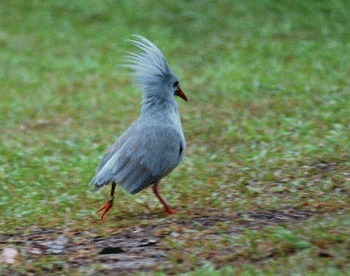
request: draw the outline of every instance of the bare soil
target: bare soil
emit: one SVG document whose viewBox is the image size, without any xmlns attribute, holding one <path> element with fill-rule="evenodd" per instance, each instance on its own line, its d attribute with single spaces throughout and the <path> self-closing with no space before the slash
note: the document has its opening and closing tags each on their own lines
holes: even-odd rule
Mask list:
<svg viewBox="0 0 350 276">
<path fill-rule="evenodd" d="M 40 268 L 40 272 L 56 272 L 98 265 L 100 270 L 106 273 L 129 273 L 139 271 L 148 271 L 162 267 L 166 267 L 170 261 L 168 257 L 169 253 L 172 249 L 163 240 L 167 238 L 174 239 L 180 239 L 184 231 L 197 231 L 203 239 L 212 239 L 224 233 L 240 234 L 247 229 L 259 229 L 266 226 L 284 223 L 295 223 L 306 220 L 313 216 L 314 212 L 294 209 L 287 210 L 255 210 L 234 214 L 230 214 L 213 210 L 212 215 L 201 216 L 195 214 L 190 218 L 181 218 L 175 217 L 164 220 L 157 224 L 134 226 L 119 233 L 102 236 L 97 235 L 93 230 L 77 231 L 66 229 L 43 229 L 37 228 L 29 229 L 19 229 L 17 234 L 0 234 L 0 244 L 2 248 L 16 248 L 19 252 L 19 262 L 25 262 L 27 268 L 28 264 L 37 262 L 39 258 L 58 257 L 64 261 Z M 25 272 L 36 274 L 38 267 L 34 267 Z M 219 223 L 225 227 L 218 227 Z"/>
</svg>

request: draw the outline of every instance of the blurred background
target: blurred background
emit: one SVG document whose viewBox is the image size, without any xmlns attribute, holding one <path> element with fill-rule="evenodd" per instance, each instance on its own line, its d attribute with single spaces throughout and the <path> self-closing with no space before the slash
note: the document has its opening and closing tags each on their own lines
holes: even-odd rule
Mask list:
<svg viewBox="0 0 350 276">
<path fill-rule="evenodd" d="M 98 232 L 116 229 L 127 229 L 132 225 L 147 224 L 150 218 L 162 220 L 161 208 L 149 190 L 132 197 L 119 189 L 116 195 L 118 199 L 105 224 L 100 224 L 94 212 L 108 197 L 109 187 L 94 194 L 88 185 L 100 160 L 108 148 L 139 114 L 141 94 L 133 85 L 126 69 L 120 67 L 126 51 L 136 51 L 126 40 L 134 34 L 145 36 L 161 48 L 169 63 L 180 79 L 181 86 L 189 98 L 189 103 L 179 102 L 188 148 L 184 161 L 179 168 L 164 180 L 163 194 L 180 212 L 180 217 L 203 216 L 212 217 L 252 210 L 284 210 L 290 208 L 309 211 L 321 216 L 308 224 L 287 228 L 306 243 L 307 253 L 285 237 L 272 239 L 268 246 L 259 243 L 274 236 L 266 232 L 246 233 L 238 240 L 227 237 L 208 245 L 187 245 L 174 251 L 178 254 L 186 248 L 191 248 L 194 259 L 185 261 L 186 265 L 173 271 L 182 272 L 201 266 L 203 259 L 221 265 L 234 264 L 246 271 L 239 258 L 245 255 L 253 271 L 278 272 L 281 266 L 293 273 L 297 264 L 305 271 L 345 271 L 349 260 L 349 241 L 345 229 L 349 227 L 349 216 L 350 66 L 350 10 L 348 0 L 280 1 L 269 0 L 253 1 L 169 1 L 41 1 L 1 0 L 0 8 L 0 232 L 18 233 L 31 226 L 73 229 L 91 229 Z M 273 257 L 274 266 L 257 266 L 254 258 L 269 247 L 277 251 L 292 248 L 298 259 Z M 243 248 L 239 256 L 231 252 L 231 257 L 223 261 L 211 257 L 222 245 Z M 318 257 L 317 235 L 326 241 L 324 247 L 330 249 L 332 258 L 325 260 Z M 306 258 L 319 265 L 312 268 Z M 215 226 L 218 232 L 224 224 Z M 245 242 L 254 239 L 253 245 Z"/>
</svg>

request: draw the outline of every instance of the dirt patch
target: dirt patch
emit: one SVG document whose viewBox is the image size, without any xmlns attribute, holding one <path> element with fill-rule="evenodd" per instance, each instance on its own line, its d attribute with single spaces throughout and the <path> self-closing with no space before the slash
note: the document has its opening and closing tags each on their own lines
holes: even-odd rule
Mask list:
<svg viewBox="0 0 350 276">
<path fill-rule="evenodd" d="M 20 253 L 20 259 L 27 264 L 35 261 L 43 257 L 57 257 L 62 260 L 59 265 L 45 267 L 46 272 L 70 269 L 79 269 L 98 266 L 98 271 L 117 273 L 128 273 L 141 270 L 145 271 L 153 269 L 159 266 L 164 266 L 169 261 L 167 252 L 171 250 L 162 241 L 167 238 L 176 240 L 182 237 L 181 231 L 196 231 L 203 239 L 215 235 L 221 235 L 223 231 L 218 232 L 218 224 L 224 225 L 225 233 L 239 234 L 248 229 L 258 229 L 268 225 L 272 225 L 284 222 L 293 223 L 306 220 L 315 214 L 312 212 L 293 209 L 280 211 L 274 210 L 255 210 L 234 214 L 230 214 L 213 210 L 210 215 L 200 216 L 195 214 L 189 218 L 182 218 L 176 217 L 167 219 L 152 225 L 145 225 L 135 226 L 121 233 L 104 236 L 98 236 L 91 230 L 80 232 L 71 231 L 67 229 L 34 229 L 28 234 L 24 234 L 25 229 L 14 235 L 0 234 L 0 244 L 2 248 L 16 248 Z M 37 272 L 37 268 L 33 268 L 32 273 Z"/>
</svg>

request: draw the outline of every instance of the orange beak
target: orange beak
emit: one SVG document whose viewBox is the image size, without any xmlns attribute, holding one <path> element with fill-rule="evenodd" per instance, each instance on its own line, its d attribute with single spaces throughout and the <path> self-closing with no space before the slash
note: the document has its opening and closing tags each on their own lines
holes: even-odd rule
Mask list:
<svg viewBox="0 0 350 276">
<path fill-rule="evenodd" d="M 176 91 L 175 95 L 178 96 L 187 102 L 188 102 L 188 99 L 184 92 L 179 88 L 177 92 Z"/>
</svg>

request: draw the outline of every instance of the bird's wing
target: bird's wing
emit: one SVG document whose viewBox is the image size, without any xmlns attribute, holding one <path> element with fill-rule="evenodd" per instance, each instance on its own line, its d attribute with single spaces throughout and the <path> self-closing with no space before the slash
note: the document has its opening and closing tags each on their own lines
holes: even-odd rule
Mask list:
<svg viewBox="0 0 350 276">
<path fill-rule="evenodd" d="M 133 132 L 133 130 L 135 127 L 135 121 L 117 140 L 109 149 L 101 161 L 98 167 L 97 166 L 96 175 L 98 174 L 98 173 L 113 156 L 116 152 L 118 152 L 128 139 L 129 136 L 130 138 L 130 132 Z"/>
<path fill-rule="evenodd" d="M 134 124 L 116 143 L 102 161 L 98 171 L 92 182 L 98 188 L 113 181 L 118 183 L 131 193 L 136 193 L 157 181 L 168 173 L 177 166 L 181 159 L 184 145 L 182 145 L 181 139 L 175 128 L 171 125 L 148 125 Z"/>
</svg>

